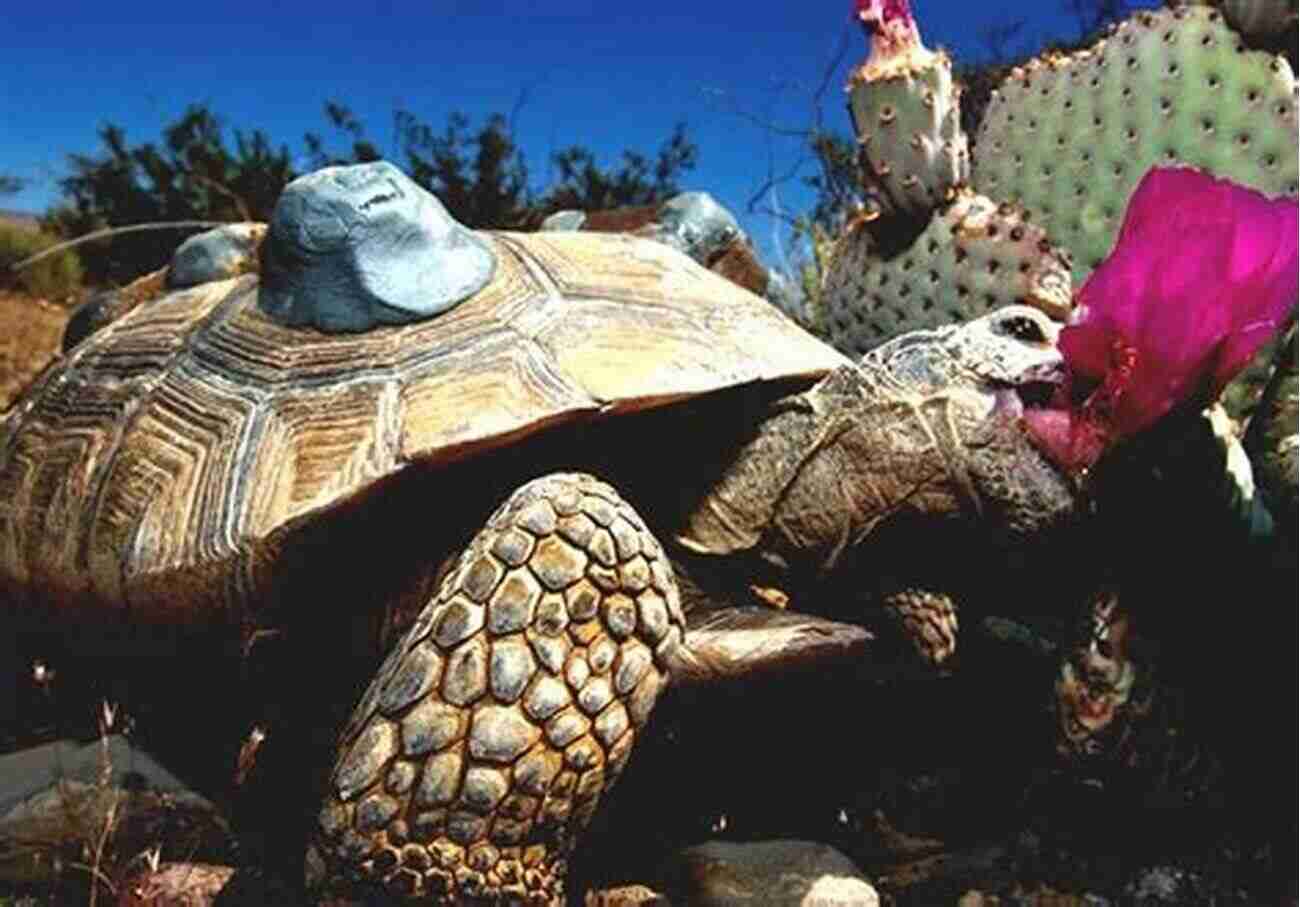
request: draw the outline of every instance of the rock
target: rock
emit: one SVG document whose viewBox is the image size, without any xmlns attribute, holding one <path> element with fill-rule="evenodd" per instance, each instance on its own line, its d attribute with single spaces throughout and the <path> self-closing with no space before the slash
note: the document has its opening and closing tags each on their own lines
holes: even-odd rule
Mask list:
<svg viewBox="0 0 1300 907">
<path fill-rule="evenodd" d="M 486 239 L 456 222 L 435 195 L 424 189 L 387 161 L 320 169 L 288 183 L 277 202 L 261 252 L 262 277 L 257 304 L 271 319 L 288 326 L 310 326 L 324 332 L 361 332 L 379 325 L 407 324 L 428 319 L 464 301 L 490 283 L 496 266 L 496 256 Z"/>
<path fill-rule="evenodd" d="M 587 219 L 585 212 L 574 210 L 564 210 L 556 212 L 545 219 L 540 226 L 541 230 L 561 231 L 578 230 L 582 229 Z"/>
<path fill-rule="evenodd" d="M 644 236 L 643 230 L 656 228 L 657 208 L 651 204 L 593 211 L 565 210 L 554 213 L 543 222 L 542 229 L 562 231 L 567 230 L 580 230 L 605 233 L 614 232 L 632 233 Z"/>
<path fill-rule="evenodd" d="M 1202 891 L 1199 877 L 1195 874 L 1174 866 L 1152 866 L 1141 871 L 1125 886 L 1124 895 L 1132 903 L 1140 905 L 1166 905 L 1198 903 L 1206 893 Z"/>
<path fill-rule="evenodd" d="M 268 228 L 263 223 L 238 223 L 221 227 L 193 236 L 178 247 L 169 265 L 139 278 L 126 286 L 94 294 L 74 310 L 65 327 L 62 340 L 62 351 L 66 354 L 88 337 L 140 305 L 158 298 L 169 291 L 258 271 L 258 250 Z"/>
<path fill-rule="evenodd" d="M 666 201 L 658 210 L 654 225 L 645 229 L 641 233 L 680 250 L 700 263 L 733 282 L 760 295 L 765 295 L 769 274 L 758 261 L 749 239 L 731 213 L 706 192 L 684 192 Z"/>
<path fill-rule="evenodd" d="M 740 240 L 747 240 L 735 217 L 707 192 L 683 192 L 669 199 L 659 208 L 656 218 L 659 234 L 656 238 L 702 262 L 711 262 L 722 256 Z"/>
<path fill-rule="evenodd" d="M 71 853 L 79 860 L 82 845 L 99 841 L 106 827 L 109 831 L 104 852 L 126 860 L 159 843 L 182 850 L 188 858 L 225 860 L 235 848 L 228 823 L 208 800 L 193 792 L 146 753 L 132 747 L 127 739 L 117 735 L 87 744 L 63 740 L 0 756 L 0 882 L 38 882 L 53 877 L 56 858 Z"/>
<path fill-rule="evenodd" d="M 118 907 L 210 907 L 235 872 L 232 867 L 194 863 L 170 863 L 161 865 L 155 870 L 147 869 L 130 878 L 119 888 Z"/>
<path fill-rule="evenodd" d="M 670 907 L 669 901 L 662 895 L 643 885 L 626 885 L 595 891 L 588 891 L 584 899 L 584 907 Z"/>
<path fill-rule="evenodd" d="M 178 247 L 168 266 L 143 276 L 124 287 L 96 293 L 75 309 L 63 331 L 62 351 L 66 354 L 88 337 L 140 305 L 158 298 L 169 291 L 258 271 L 258 250 L 268 227 L 259 223 L 238 223 L 217 228 L 191 237 Z"/>
<path fill-rule="evenodd" d="M 774 840 L 749 843 L 711 841 L 679 851 L 660 869 L 661 885 L 672 903 L 703 907 L 727 907 L 760 903 L 767 907 L 814 907 L 834 904 L 840 907 L 879 907 L 878 895 L 849 858 L 828 845 L 798 840 Z"/>
<path fill-rule="evenodd" d="M 88 337 L 142 304 L 153 300 L 166 293 L 166 267 L 141 277 L 126 286 L 94 294 L 74 310 L 65 327 L 62 339 L 62 352 L 67 354 Z"/>
<path fill-rule="evenodd" d="M 267 230 L 266 224 L 249 222 L 230 224 L 190 237 L 179 246 L 173 256 L 168 270 L 166 282 L 169 289 L 185 288 L 212 281 L 225 279 L 256 271 L 258 267 L 258 250 Z"/>
<path fill-rule="evenodd" d="M 656 240 L 681 251 L 705 267 L 758 295 L 767 295 L 773 274 L 758 261 L 750 241 L 733 215 L 706 192 L 682 192 L 658 206 L 645 205 L 590 212 L 567 210 L 556 212 L 545 219 L 540 228 L 544 230 L 582 230 L 596 232 L 622 232 Z"/>
</svg>

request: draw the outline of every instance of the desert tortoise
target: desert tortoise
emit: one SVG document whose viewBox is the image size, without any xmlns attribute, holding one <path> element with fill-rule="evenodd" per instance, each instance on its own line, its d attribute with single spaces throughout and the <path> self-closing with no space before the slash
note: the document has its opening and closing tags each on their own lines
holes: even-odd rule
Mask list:
<svg viewBox="0 0 1300 907">
<path fill-rule="evenodd" d="M 889 604 L 924 655 L 941 662 L 953 649 L 958 582 L 979 575 L 1074 519 L 1078 489 L 1029 442 L 1019 414 L 1049 399 L 1062 376 L 1053 323 L 1032 308 L 1012 307 L 966 325 L 907 335 L 853 363 L 801 330 L 767 303 L 659 243 L 619 234 L 468 232 L 436 200 L 386 163 L 319 170 L 285 189 L 262 247 L 261 272 L 180 290 L 140 306 L 87 338 L 39 379 L 0 427 L 0 602 L 16 621 L 102 629 L 78 635 L 103 648 L 105 632 L 141 650 L 247 652 L 272 634 L 292 642 L 283 675 L 285 714 L 314 708 L 302 754 L 346 721 L 307 853 L 311 880 L 360 880 L 450 903 L 469 897 L 549 903 L 561 899 L 566 858 L 604 791 L 614 783 L 659 692 L 669 680 L 708 679 L 861 650 L 865 631 L 824 617 L 867 618 L 872 599 Z M 356 695 L 383 653 L 389 653 L 355 709 Z M 835 614 L 804 618 L 786 605 Z"/>
</svg>

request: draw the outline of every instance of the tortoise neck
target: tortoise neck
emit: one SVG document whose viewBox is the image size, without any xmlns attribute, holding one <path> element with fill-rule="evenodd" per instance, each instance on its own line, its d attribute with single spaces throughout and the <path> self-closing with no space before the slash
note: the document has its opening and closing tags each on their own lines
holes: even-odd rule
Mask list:
<svg viewBox="0 0 1300 907">
<path fill-rule="evenodd" d="M 804 392 L 776 399 L 756 422 L 752 436 L 741 445 L 686 520 L 678 541 L 689 551 L 709 555 L 755 555 L 779 568 L 823 574 L 835 571 L 843 555 L 867 533 L 881 509 L 882 468 L 898 468 L 898 463 L 878 463 L 886 446 L 872 426 L 885 420 L 870 418 L 874 393 L 870 378 L 853 366 L 844 366 Z"/>
</svg>

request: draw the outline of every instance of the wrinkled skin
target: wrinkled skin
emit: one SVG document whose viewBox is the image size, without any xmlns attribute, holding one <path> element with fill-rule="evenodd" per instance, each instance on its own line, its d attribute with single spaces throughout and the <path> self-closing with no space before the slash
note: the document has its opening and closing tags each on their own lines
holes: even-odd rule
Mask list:
<svg viewBox="0 0 1300 907">
<path fill-rule="evenodd" d="M 940 663 L 955 650 L 957 588 L 995 565 L 991 557 L 1024 560 L 1026 547 L 1069 522 L 1078 510 L 1078 487 L 1036 448 L 1024 428 L 1023 413 L 1049 400 L 1064 378 L 1061 358 L 1054 345 L 1057 326 L 1040 312 L 1024 307 L 1009 307 L 967 324 L 908 334 L 867 354 L 858 367 L 841 369 L 804 394 L 783 400 L 690 516 L 677 541 L 689 550 L 710 555 L 751 555 L 773 572 L 757 585 L 817 590 L 791 606 L 798 610 L 817 609 L 817 598 L 874 599 L 899 613 L 908 636 L 927 660 Z"/>
<path fill-rule="evenodd" d="M 451 902 L 526 894 L 552 904 L 561 897 L 567 860 L 604 794 L 615 782 L 662 688 L 691 674 L 748 676 L 762 653 L 778 671 L 788 662 L 798 627 L 729 623 L 710 647 L 691 611 L 691 593 L 743 606 L 749 589 L 769 607 L 789 595 L 791 611 L 827 612 L 866 623 L 885 606 L 928 660 L 940 663 L 955 650 L 957 617 L 978 577 L 1009 551 L 1028 561 L 1027 546 L 1068 520 L 1076 508 L 1074 487 L 1032 446 L 1021 425 L 1024 409 L 1049 398 L 1062 376 L 1053 323 L 1036 310 L 1014 307 L 963 326 L 909 335 L 832 374 L 810 390 L 774 401 L 755 418 L 737 414 L 737 443 L 723 426 L 701 438 L 685 410 L 646 414 L 674 432 L 633 428 L 633 417 L 487 455 L 384 499 L 435 501 L 447 487 L 472 488 L 486 508 L 504 483 L 510 496 L 494 516 L 439 512 L 434 525 L 451 541 L 461 530 L 445 525 L 464 517 L 469 538 L 380 669 L 338 741 L 335 765 L 317 815 L 310 870 L 316 883 L 356 881 Z M 316 712 L 332 712 L 351 666 L 331 647 L 333 627 L 287 635 L 285 714 L 320 735 Z M 314 740 L 288 729 L 274 732 L 287 741 L 263 770 L 280 788 L 309 786 Z M 338 518 L 322 529 L 322 547 L 293 549 L 314 565 L 304 602 L 338 601 L 339 589 L 310 554 L 336 554 L 355 528 Z M 300 864 L 296 789 L 269 837 Z M 684 443 L 690 469 L 645 469 L 648 441 Z M 560 470 L 519 485 L 524 476 L 568 468 L 609 474 L 610 484 Z M 431 566 L 449 554 L 434 543 L 426 555 Z M 378 501 L 365 515 L 381 524 Z M 300 671 L 304 665 L 330 665 L 330 671 Z M 735 399 L 718 397 L 711 413 Z"/>
<path fill-rule="evenodd" d="M 560 900 L 570 853 L 624 764 L 661 690 L 670 684 L 750 675 L 762 661 L 778 669 L 794 663 L 796 649 L 833 628 L 798 630 L 799 611 L 870 623 L 873 605 L 896 618 L 920 654 L 937 664 L 954 652 L 957 613 L 973 590 L 965 579 L 990 576 L 998 548 L 1025 556 L 1026 545 L 1069 520 L 1076 508 L 1075 488 L 1029 443 L 1021 421 L 1024 408 L 1052 398 L 1062 377 L 1053 323 L 1036 310 L 1014 306 L 964 326 L 909 335 L 831 374 L 807 392 L 774 400 L 743 428 L 747 440 L 701 456 L 699 486 L 672 470 L 653 470 L 652 485 L 557 471 L 522 485 L 479 530 L 379 672 L 344 731 L 307 865 L 315 884 L 350 878 L 452 904 L 458 898 Z M 756 617 L 709 623 L 717 609 L 747 604 Z M 699 413 L 677 414 L 676 430 L 697 424 Z M 788 628 L 761 618 L 764 613 L 796 622 Z M 617 542 L 600 542 L 606 524 Z"/>
</svg>

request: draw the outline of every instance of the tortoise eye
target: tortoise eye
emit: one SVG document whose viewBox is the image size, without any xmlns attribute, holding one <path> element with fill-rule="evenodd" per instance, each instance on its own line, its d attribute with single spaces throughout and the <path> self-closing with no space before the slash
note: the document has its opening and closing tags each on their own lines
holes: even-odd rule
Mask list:
<svg viewBox="0 0 1300 907">
<path fill-rule="evenodd" d="M 1003 321 L 1002 326 L 1006 333 L 1012 337 L 1023 342 L 1042 343 L 1047 342 L 1047 337 L 1040 324 L 1034 319 L 1024 315 L 1015 315 Z"/>
</svg>

